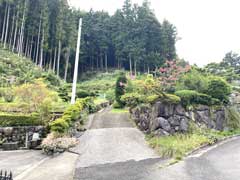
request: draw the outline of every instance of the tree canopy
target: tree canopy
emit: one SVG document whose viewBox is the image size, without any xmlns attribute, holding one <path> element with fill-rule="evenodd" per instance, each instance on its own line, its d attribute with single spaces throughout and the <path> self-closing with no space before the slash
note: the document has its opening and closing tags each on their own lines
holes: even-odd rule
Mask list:
<svg viewBox="0 0 240 180">
<path fill-rule="evenodd" d="M 37 65 L 46 70 L 52 70 L 58 75 L 66 80 L 72 77 L 77 37 L 78 19 L 82 17 L 83 21 L 79 72 L 83 72 L 91 70 L 95 70 L 108 71 L 109 68 L 123 68 L 131 71 L 131 73 L 141 71 L 153 70 L 162 65 L 167 60 L 173 60 L 176 56 L 175 44 L 176 42 L 177 34 L 175 26 L 165 19 L 161 24 L 157 19 L 147 0 L 144 1 L 142 5 L 132 4 L 131 0 L 125 0 L 122 8 L 117 10 L 112 16 L 103 11 L 95 11 L 91 10 L 88 12 L 82 11 L 69 6 L 67 0 L 0 0 L 0 29 L 0 38 L 3 45 L 16 53 L 20 56 L 25 56 L 31 58 Z"/>
</svg>

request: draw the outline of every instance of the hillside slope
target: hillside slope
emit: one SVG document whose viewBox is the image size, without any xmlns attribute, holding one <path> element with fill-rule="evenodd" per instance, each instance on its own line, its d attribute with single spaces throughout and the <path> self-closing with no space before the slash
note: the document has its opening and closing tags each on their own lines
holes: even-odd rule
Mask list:
<svg viewBox="0 0 240 180">
<path fill-rule="evenodd" d="M 60 81 L 53 73 L 44 72 L 29 59 L 28 59 L 24 57 L 19 57 L 18 55 L 7 50 L 5 50 L 0 47 L 0 86 L 14 85 L 21 84 L 27 82 L 33 82 L 34 80 L 35 79 L 40 78 L 44 78 L 49 81 L 52 85 L 58 85 Z"/>
</svg>

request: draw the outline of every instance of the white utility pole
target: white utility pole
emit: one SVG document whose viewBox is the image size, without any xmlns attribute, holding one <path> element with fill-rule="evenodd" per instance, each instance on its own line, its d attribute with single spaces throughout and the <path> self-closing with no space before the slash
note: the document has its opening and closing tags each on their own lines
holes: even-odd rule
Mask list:
<svg viewBox="0 0 240 180">
<path fill-rule="evenodd" d="M 75 104 L 76 92 L 77 81 L 78 71 L 79 57 L 80 51 L 81 35 L 82 22 L 82 18 L 80 18 L 79 23 L 78 37 L 77 44 L 76 54 L 75 61 L 74 75 L 73 80 L 72 89 L 71 104 Z"/>
</svg>

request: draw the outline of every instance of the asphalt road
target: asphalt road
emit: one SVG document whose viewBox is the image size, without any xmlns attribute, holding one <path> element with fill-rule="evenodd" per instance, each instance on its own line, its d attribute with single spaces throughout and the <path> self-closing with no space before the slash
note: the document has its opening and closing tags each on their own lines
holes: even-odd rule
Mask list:
<svg viewBox="0 0 240 180">
<path fill-rule="evenodd" d="M 135 128 L 125 126 L 129 120 L 118 115 L 115 116 L 109 112 L 104 112 L 96 116 L 92 125 L 93 129 L 86 132 L 82 139 L 82 145 L 78 150 L 81 154 L 77 162 L 75 173 L 74 180 L 240 180 L 240 138 L 235 138 L 221 144 L 200 151 L 180 162 L 174 165 L 164 168 L 159 167 L 164 164 L 164 160 L 161 159 L 148 148 L 144 140 L 144 135 Z M 107 128 L 104 128 L 104 124 L 108 124 Z M 104 122 L 106 118 L 108 123 Z M 117 120 L 121 122 L 114 123 Z M 123 127 L 120 126 L 124 123 Z"/>
<path fill-rule="evenodd" d="M 133 126 L 133 123 L 129 119 L 128 113 L 112 113 L 110 108 L 104 111 L 99 113 L 93 118 L 91 123 L 90 130 L 86 131 L 83 136 L 80 137 L 79 141 L 80 141 L 79 145 L 75 149 L 75 151 L 80 154 L 79 158 L 76 164 L 75 180 L 82 179 L 89 179 L 93 180 L 97 179 L 106 180 L 122 178 L 126 179 L 128 177 L 137 177 L 136 174 L 139 170 L 143 172 L 145 168 L 152 164 L 159 162 L 159 156 L 149 147 L 145 141 L 145 137 L 143 133 Z"/>
</svg>

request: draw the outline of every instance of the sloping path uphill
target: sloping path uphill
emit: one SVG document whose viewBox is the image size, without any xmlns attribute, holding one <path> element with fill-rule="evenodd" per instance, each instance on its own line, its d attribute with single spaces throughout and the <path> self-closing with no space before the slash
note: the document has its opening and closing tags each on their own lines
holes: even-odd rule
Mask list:
<svg viewBox="0 0 240 180">
<path fill-rule="evenodd" d="M 160 166 L 166 162 L 160 158 L 147 146 L 142 133 L 131 124 L 127 114 L 121 113 L 111 113 L 111 109 L 106 109 L 106 110 L 96 115 L 92 120 L 90 128 L 80 139 L 80 143 L 76 150 L 81 154 L 78 159 L 76 165 L 74 180 L 181 180 L 239 180 L 240 176 L 240 138 L 238 137 L 225 141 L 214 146 L 203 149 L 188 157 L 183 161 L 171 166 L 160 169 Z"/>
<path fill-rule="evenodd" d="M 128 113 L 116 113 L 111 112 L 111 108 L 108 108 L 103 111 L 96 114 L 90 123 L 90 128 L 80 139 L 80 144 L 75 149 L 80 155 L 76 165 L 75 175 L 74 180 L 115 180 L 140 179 L 143 174 L 139 172 L 145 172 L 145 169 L 151 167 L 151 164 L 157 164 L 160 160 L 157 154 L 150 148 L 147 145 L 144 138 L 144 134 L 137 129 L 129 119 Z"/>
</svg>

